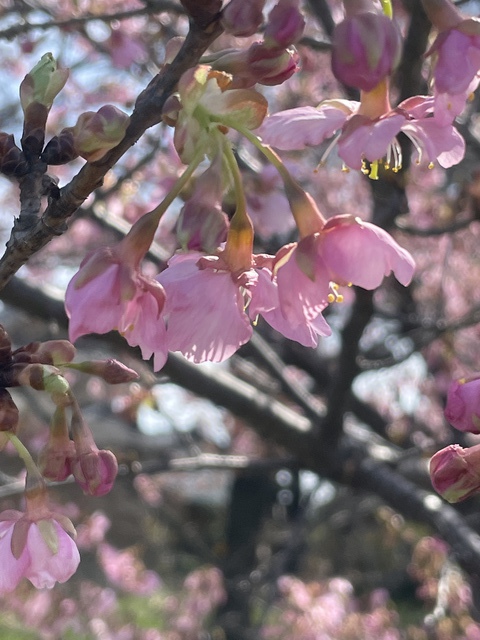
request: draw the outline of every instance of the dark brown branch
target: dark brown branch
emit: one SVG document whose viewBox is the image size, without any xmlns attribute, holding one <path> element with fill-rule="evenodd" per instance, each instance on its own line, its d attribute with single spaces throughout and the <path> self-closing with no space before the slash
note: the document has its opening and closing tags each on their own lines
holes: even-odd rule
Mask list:
<svg viewBox="0 0 480 640">
<path fill-rule="evenodd" d="M 178 81 L 182 74 L 197 63 L 200 57 L 208 46 L 222 32 L 217 19 L 204 30 L 193 24 L 179 54 L 171 64 L 166 65 L 139 96 L 124 139 L 102 159 L 94 163 L 87 163 L 73 179 L 70 183 L 60 190 L 58 197 L 51 198 L 43 215 L 27 233 L 17 238 L 14 228 L 7 249 L 0 261 L 0 290 L 9 280 L 32 255 L 47 244 L 55 236 L 64 233 L 67 221 L 95 189 L 101 186 L 105 175 L 132 145 L 136 143 L 148 128 L 160 122 L 163 104 L 168 97 L 173 92 Z"/>
<path fill-rule="evenodd" d="M 38 23 L 21 23 L 0 31 L 0 39 L 12 40 L 19 35 L 35 30 L 46 31 L 53 28 L 65 29 L 86 24 L 91 21 L 100 21 L 105 22 L 120 21 L 143 15 L 152 15 L 157 13 L 166 12 L 173 13 L 177 15 L 185 15 L 185 12 L 181 5 L 167 0 L 153 0 L 144 7 L 135 9 L 102 14 L 86 14 L 81 16 L 60 20 L 54 20 Z"/>
<path fill-rule="evenodd" d="M 223 406 L 245 420 L 259 435 L 284 447 L 301 468 L 312 470 L 319 475 L 355 488 L 373 492 L 405 516 L 429 525 L 450 545 L 457 561 L 468 574 L 480 574 L 480 537 L 467 525 L 465 520 L 457 511 L 434 494 L 420 489 L 379 459 L 375 459 L 375 447 L 368 449 L 368 444 L 357 439 L 350 433 L 344 434 L 339 448 L 335 450 L 324 446 L 321 441 L 313 432 L 312 423 L 250 385 L 237 379 L 230 373 L 218 369 L 212 370 L 197 366 L 172 353 L 162 373 L 168 375 L 172 381 L 195 393 Z M 40 291 L 35 293 L 36 309 L 32 310 L 31 295 L 36 290 L 15 278 L 12 283 L 2 292 L 2 298 L 25 309 L 27 307 L 45 320 L 55 318 L 61 326 L 66 326 L 66 318 L 61 301 L 54 301 Z"/>
</svg>

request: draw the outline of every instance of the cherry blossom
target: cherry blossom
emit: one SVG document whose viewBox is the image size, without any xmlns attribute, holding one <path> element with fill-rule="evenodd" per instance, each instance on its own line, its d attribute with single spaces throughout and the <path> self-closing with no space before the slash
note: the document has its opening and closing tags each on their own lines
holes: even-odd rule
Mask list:
<svg viewBox="0 0 480 640">
<path fill-rule="evenodd" d="M 80 559 L 78 550 L 70 534 L 74 533 L 73 525 L 67 518 L 40 510 L 38 514 L 34 510 L 25 514 L 15 510 L 9 510 L 0 514 L 0 560 L 2 564 L 0 575 L 0 593 L 13 591 L 24 576 L 37 588 L 52 588 L 56 582 L 66 582 L 77 569 Z"/>
<path fill-rule="evenodd" d="M 464 432 L 468 432 L 478 434 L 480 433 L 480 376 L 475 376 L 468 378 L 463 378 L 455 380 L 451 383 L 448 390 L 447 401 L 444 414 L 447 420 L 457 429 Z"/>
</svg>

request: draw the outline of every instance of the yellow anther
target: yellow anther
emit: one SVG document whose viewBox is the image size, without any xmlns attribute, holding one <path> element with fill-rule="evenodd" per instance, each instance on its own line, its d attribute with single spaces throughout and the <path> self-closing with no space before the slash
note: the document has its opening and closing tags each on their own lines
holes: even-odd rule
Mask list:
<svg viewBox="0 0 480 640">
<path fill-rule="evenodd" d="M 428 169 L 433 169 L 435 165 L 433 164 L 435 163 L 431 162 L 428 165 Z"/>
<path fill-rule="evenodd" d="M 329 293 L 327 297 L 329 303 L 331 303 L 335 302 L 336 298 L 334 295 L 335 294 Z"/>
<path fill-rule="evenodd" d="M 379 164 L 378 161 L 375 161 L 371 163 L 370 168 L 369 178 L 373 180 L 377 180 L 379 179 L 378 172 L 378 168 Z"/>
<path fill-rule="evenodd" d="M 337 295 L 337 297 L 336 302 L 338 303 L 342 303 L 344 300 L 344 296 L 341 294 Z"/>
</svg>

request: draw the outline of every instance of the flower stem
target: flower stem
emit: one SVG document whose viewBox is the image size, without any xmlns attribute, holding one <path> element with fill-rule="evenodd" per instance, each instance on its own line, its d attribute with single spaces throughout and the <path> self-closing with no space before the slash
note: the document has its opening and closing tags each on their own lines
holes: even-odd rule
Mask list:
<svg viewBox="0 0 480 640">
<path fill-rule="evenodd" d="M 27 484 L 26 489 L 29 490 L 41 488 L 42 489 L 46 486 L 43 478 L 30 453 L 17 436 L 13 434 L 8 434 L 9 440 L 16 450 L 19 456 L 24 462 L 27 472 Z"/>
</svg>

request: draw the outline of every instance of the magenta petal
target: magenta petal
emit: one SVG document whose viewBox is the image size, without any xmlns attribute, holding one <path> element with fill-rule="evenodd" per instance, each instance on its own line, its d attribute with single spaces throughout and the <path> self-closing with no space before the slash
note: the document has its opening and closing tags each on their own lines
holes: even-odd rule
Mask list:
<svg viewBox="0 0 480 640">
<path fill-rule="evenodd" d="M 329 270 L 331 279 L 341 285 L 351 283 L 372 291 L 381 284 L 383 277 L 388 275 L 393 271 L 398 281 L 405 286 L 409 284 L 413 276 L 415 264 L 410 254 L 396 243 L 394 239 L 384 230 L 372 224 L 350 216 L 337 216 L 328 220 L 321 235 L 321 250 L 323 258 Z"/>
<path fill-rule="evenodd" d="M 262 125 L 257 131 L 263 142 L 282 150 L 300 150 L 308 146 L 315 146 L 332 136 L 345 122 L 350 113 L 330 105 L 320 105 L 319 108 L 309 107 L 301 107 L 276 113 L 265 119 Z M 352 103 L 357 107 L 359 103 Z"/>
</svg>

